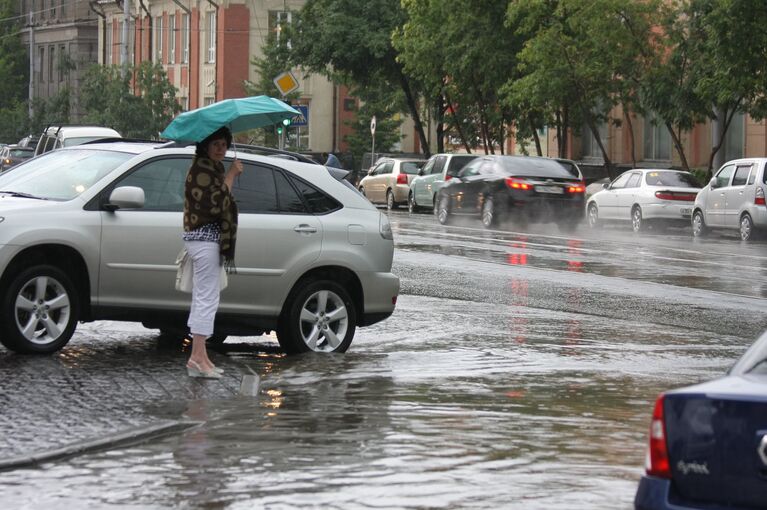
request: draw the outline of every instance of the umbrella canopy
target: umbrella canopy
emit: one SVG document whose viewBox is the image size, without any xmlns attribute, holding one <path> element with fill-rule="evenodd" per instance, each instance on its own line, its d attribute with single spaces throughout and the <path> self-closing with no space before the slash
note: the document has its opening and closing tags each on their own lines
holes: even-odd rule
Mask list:
<svg viewBox="0 0 767 510">
<path fill-rule="evenodd" d="M 276 124 L 285 119 L 292 118 L 302 113 L 280 100 L 263 95 L 251 97 L 223 100 L 210 105 L 180 114 L 167 126 L 160 136 L 170 140 L 190 142 L 199 142 L 221 127 L 226 126 L 234 133 Z"/>
</svg>

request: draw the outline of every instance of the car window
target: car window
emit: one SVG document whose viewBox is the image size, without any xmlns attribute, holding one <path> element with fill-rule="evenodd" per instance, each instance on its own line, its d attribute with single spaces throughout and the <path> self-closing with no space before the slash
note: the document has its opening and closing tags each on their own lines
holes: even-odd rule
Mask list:
<svg viewBox="0 0 767 510">
<path fill-rule="evenodd" d="M 734 165 L 727 165 L 720 170 L 716 175 L 717 183 L 717 187 L 724 187 L 729 185 L 730 178 L 734 171 Z"/>
<path fill-rule="evenodd" d="M 481 160 L 476 160 L 466 165 L 463 169 L 459 171 L 458 176 L 462 178 L 467 176 L 476 175 L 479 171 L 479 169 L 483 161 Z"/>
<path fill-rule="evenodd" d="M 178 157 L 176 158 L 163 158 L 152 160 L 141 166 L 116 183 L 116 186 L 134 186 L 144 189 L 145 201 L 142 210 L 155 211 L 183 211 L 184 201 L 184 185 L 187 174 L 192 161 L 191 157 Z"/>
<path fill-rule="evenodd" d="M 417 175 L 418 171 L 422 167 L 423 162 L 401 162 L 400 165 L 400 173 L 411 175 Z"/>
<path fill-rule="evenodd" d="M 9 150 L 10 154 L 10 156 L 15 157 L 30 157 L 33 155 L 32 151 L 24 149 L 11 149 L 13 150 Z"/>
<path fill-rule="evenodd" d="M 107 137 L 105 134 L 100 136 L 90 136 L 74 137 L 70 137 L 64 140 L 63 145 L 64 147 L 68 147 L 83 144 L 95 140 L 102 139 Z"/>
<path fill-rule="evenodd" d="M 340 209 L 342 205 L 337 201 L 312 185 L 290 174 L 289 179 L 304 199 L 312 214 L 324 214 Z"/>
<path fill-rule="evenodd" d="M 634 188 L 639 187 L 641 180 L 641 173 L 632 173 L 630 176 L 628 181 L 626 185 L 627 188 Z"/>
<path fill-rule="evenodd" d="M 496 168 L 492 161 L 486 161 L 482 163 L 482 164 L 479 168 L 479 173 L 485 175 L 490 175 L 495 174 L 497 173 Z"/>
<path fill-rule="evenodd" d="M 301 197 L 282 172 L 276 171 L 274 175 L 276 183 L 278 206 L 281 213 L 296 214 L 307 214 L 306 206 Z"/>
<path fill-rule="evenodd" d="M 435 164 L 436 159 L 430 159 L 423 167 L 423 171 L 422 175 L 428 175 L 432 173 L 437 173 L 433 171 L 436 165 Z"/>
<path fill-rule="evenodd" d="M 450 161 L 448 168 L 447 175 L 453 176 L 457 175 L 460 170 L 468 164 L 472 160 L 476 159 L 476 156 L 453 156 Z"/>
<path fill-rule="evenodd" d="M 279 213 L 275 180 L 272 169 L 251 163 L 243 162 L 243 173 L 235 180 L 232 192 L 237 203 L 239 211 L 245 213 Z"/>
<path fill-rule="evenodd" d="M 441 174 L 445 165 L 446 159 L 448 159 L 444 156 L 438 156 L 436 159 L 434 166 L 431 172 L 431 173 L 436 174 Z"/>
<path fill-rule="evenodd" d="M 631 174 L 627 173 L 624 173 L 617 178 L 613 181 L 610 187 L 612 189 L 621 189 L 626 187 Z"/>
<path fill-rule="evenodd" d="M 732 375 L 757 374 L 767 374 L 767 336 L 763 336 L 750 347 L 736 363 L 729 372 Z"/>
<path fill-rule="evenodd" d="M 581 174 L 578 168 L 574 163 L 567 161 L 557 161 L 560 165 L 568 171 L 572 176 L 581 179 Z"/>
<path fill-rule="evenodd" d="M 394 164 L 393 160 L 384 164 L 379 173 L 382 174 L 388 174 L 392 173 Z"/>
<path fill-rule="evenodd" d="M 747 165 L 741 165 L 736 168 L 732 181 L 732 186 L 742 186 L 747 183 L 749 174 L 751 170 L 751 164 Z"/>
<path fill-rule="evenodd" d="M 767 184 L 767 163 L 765 163 L 765 167 L 763 168 L 762 177 L 762 182 L 766 184 Z"/>
</svg>

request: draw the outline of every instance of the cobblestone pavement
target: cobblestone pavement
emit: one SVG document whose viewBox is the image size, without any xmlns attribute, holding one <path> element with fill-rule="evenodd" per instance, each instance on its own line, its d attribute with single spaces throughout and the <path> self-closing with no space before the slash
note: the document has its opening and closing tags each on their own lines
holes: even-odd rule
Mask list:
<svg viewBox="0 0 767 510">
<path fill-rule="evenodd" d="M 156 330 L 148 330 L 137 324 L 102 321 L 79 326 L 75 336 L 61 352 L 46 356 L 17 355 L 0 347 L 0 426 L 3 432 L 0 441 L 0 458 L 5 459 L 38 454 L 83 442 L 105 439 L 130 429 L 147 427 L 167 421 L 164 410 L 173 403 L 182 404 L 188 400 L 228 398 L 238 393 L 243 373 L 249 373 L 242 359 L 237 361 L 223 353 L 211 352 L 211 358 L 225 370 L 223 379 L 214 381 L 188 378 L 184 366 L 189 346 L 181 340 L 175 342 L 161 341 Z M 263 354 L 264 349 L 276 352 L 276 346 L 265 345 L 257 349 Z"/>
</svg>

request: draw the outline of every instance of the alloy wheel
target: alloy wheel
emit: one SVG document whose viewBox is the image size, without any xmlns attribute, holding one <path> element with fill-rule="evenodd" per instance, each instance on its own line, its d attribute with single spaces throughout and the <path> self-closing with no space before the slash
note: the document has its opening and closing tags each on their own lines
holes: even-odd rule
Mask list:
<svg viewBox="0 0 767 510">
<path fill-rule="evenodd" d="M 343 300 L 339 295 L 330 290 L 323 289 L 310 294 L 301 307 L 299 328 L 303 341 L 311 351 L 320 352 L 333 352 L 344 341 L 349 327 L 349 316 Z"/>
<path fill-rule="evenodd" d="M 588 212 L 588 224 L 590 228 L 597 228 L 599 224 L 598 209 L 596 205 L 592 203 L 589 205 Z"/>
<path fill-rule="evenodd" d="M 743 241 L 748 241 L 752 239 L 754 230 L 752 220 L 748 214 L 744 214 L 740 222 L 740 236 Z"/>
<path fill-rule="evenodd" d="M 14 316 L 18 330 L 30 344 L 46 345 L 56 341 L 68 327 L 72 311 L 69 295 L 63 285 L 53 277 L 46 275 L 39 275 L 31 279 L 22 286 L 16 297 L 14 305 Z"/>
</svg>

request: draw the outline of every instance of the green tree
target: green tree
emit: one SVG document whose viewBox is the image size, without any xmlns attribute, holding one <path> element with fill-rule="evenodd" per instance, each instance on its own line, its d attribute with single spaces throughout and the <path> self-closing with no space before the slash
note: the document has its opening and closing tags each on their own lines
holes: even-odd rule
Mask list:
<svg viewBox="0 0 767 510">
<path fill-rule="evenodd" d="M 610 112 L 619 101 L 627 98 L 626 79 L 638 75 L 639 45 L 645 43 L 644 34 L 648 32 L 652 2 L 626 2 L 622 0 L 520 0 L 509 5 L 507 20 L 509 25 L 529 38 L 520 54 L 520 78 L 508 84 L 506 90 L 510 102 L 524 105 L 524 111 L 547 117 L 549 122 L 557 126 L 558 138 L 562 144 L 568 129 L 582 125 L 587 126 L 597 142 L 608 172 L 612 175 L 613 165 L 599 132 L 599 124 L 606 122 L 620 122 L 620 119 L 610 119 Z"/>
<path fill-rule="evenodd" d="M 360 90 L 368 86 L 396 88 L 402 91 L 408 111 L 413 120 L 424 154 L 430 154 L 430 147 L 424 129 L 418 104 L 419 88 L 418 82 L 406 73 L 392 44 L 391 38 L 392 32 L 405 22 L 405 14 L 398 0 L 307 0 L 291 33 L 292 56 L 294 64 L 304 67 L 307 71 L 320 73 Z"/>
<path fill-rule="evenodd" d="M 0 0 L 0 118 L 4 119 L 0 124 L 0 140 L 4 142 L 16 142 L 28 133 L 29 125 L 27 119 L 28 72 L 29 66 L 28 54 L 26 49 L 21 43 L 21 35 L 22 19 L 15 16 L 15 0 Z"/>
<path fill-rule="evenodd" d="M 81 105 L 85 112 L 86 121 L 116 129 L 126 138 L 157 138 L 160 133 L 181 109 L 176 99 L 176 89 L 169 81 L 161 65 L 143 61 L 139 66 L 129 68 L 129 72 L 124 74 L 121 66 L 92 66 L 87 72 L 81 90 Z"/>
</svg>

